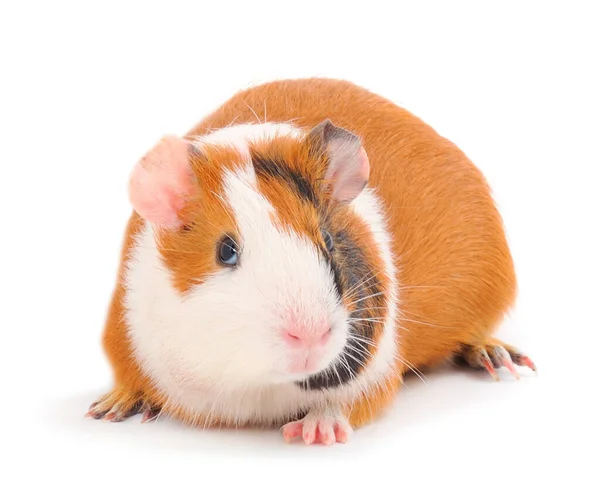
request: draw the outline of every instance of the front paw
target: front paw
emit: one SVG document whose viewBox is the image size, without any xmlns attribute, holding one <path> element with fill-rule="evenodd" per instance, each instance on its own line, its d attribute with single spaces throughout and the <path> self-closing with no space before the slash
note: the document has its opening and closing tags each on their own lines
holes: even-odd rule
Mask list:
<svg viewBox="0 0 600 502">
<path fill-rule="evenodd" d="M 110 392 L 101 397 L 98 401 L 93 403 L 85 416 L 96 419 L 102 419 L 113 422 L 120 422 L 139 413 L 143 413 L 142 422 L 153 420 L 158 416 L 160 409 L 151 405 L 148 401 L 145 400 L 141 392 L 135 392 L 119 388 L 115 388 Z"/>
<path fill-rule="evenodd" d="M 352 431 L 352 429 L 346 417 L 341 411 L 328 409 L 329 410 L 312 411 L 307 414 L 303 419 L 286 424 L 282 429 L 284 438 L 288 443 L 297 437 L 301 437 L 307 445 L 318 444 L 330 445 L 336 442 L 346 443 Z"/>
</svg>

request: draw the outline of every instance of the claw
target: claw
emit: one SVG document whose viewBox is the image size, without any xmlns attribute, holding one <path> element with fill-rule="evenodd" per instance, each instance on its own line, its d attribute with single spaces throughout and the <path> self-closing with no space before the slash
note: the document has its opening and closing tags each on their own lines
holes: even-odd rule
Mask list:
<svg viewBox="0 0 600 502">
<path fill-rule="evenodd" d="M 507 368 L 514 377 L 518 380 L 520 380 L 520 376 L 517 371 L 514 365 L 509 352 L 502 346 L 499 346 L 495 348 L 496 357 L 499 363 L 503 366 Z"/>
<path fill-rule="evenodd" d="M 512 362 L 510 359 L 503 359 L 503 364 L 511 373 L 517 380 L 520 380 L 520 376 L 517 371 Z"/>
<path fill-rule="evenodd" d="M 485 349 L 482 349 L 480 353 L 481 358 L 481 362 L 482 364 L 495 381 L 499 381 L 500 380 L 495 370 L 492 362 L 490 358 Z"/>
<path fill-rule="evenodd" d="M 93 418 L 94 416 L 94 409 L 99 403 L 97 402 L 93 402 L 88 409 L 87 413 L 84 416 L 84 418 Z"/>
<path fill-rule="evenodd" d="M 302 436 L 305 443 L 305 444 L 310 445 L 314 443 L 316 438 L 316 424 L 312 425 L 313 424 L 308 424 L 308 426 L 305 425 L 305 429 Z"/>
<path fill-rule="evenodd" d="M 158 416 L 160 412 L 160 409 L 156 409 L 149 408 L 145 409 L 142 416 L 141 423 L 144 423 L 155 420 Z"/>
<path fill-rule="evenodd" d="M 537 369 L 535 365 L 530 358 L 524 355 L 513 349 L 508 349 L 513 362 L 519 366 L 525 366 L 529 368 L 537 374 Z"/>
<path fill-rule="evenodd" d="M 85 414 L 84 418 L 92 418 L 97 420 L 102 418 L 105 416 L 106 412 L 95 408 L 90 410 Z"/>
<path fill-rule="evenodd" d="M 334 430 L 336 441 L 342 443 L 346 443 L 349 435 L 347 430 L 343 427 L 338 424 L 334 425 Z"/>
<path fill-rule="evenodd" d="M 323 444 L 328 445 L 333 444 L 336 440 L 334 430 L 334 424 L 331 422 L 322 422 L 318 424 L 318 429 L 320 440 Z"/>
<path fill-rule="evenodd" d="M 283 426 L 282 430 L 285 441 L 289 443 L 295 438 L 301 435 L 303 427 L 302 421 L 296 421 L 287 424 Z"/>
<path fill-rule="evenodd" d="M 524 366 L 528 367 L 537 374 L 537 369 L 535 365 L 529 357 L 525 356 L 520 356 L 520 361 Z"/>
</svg>

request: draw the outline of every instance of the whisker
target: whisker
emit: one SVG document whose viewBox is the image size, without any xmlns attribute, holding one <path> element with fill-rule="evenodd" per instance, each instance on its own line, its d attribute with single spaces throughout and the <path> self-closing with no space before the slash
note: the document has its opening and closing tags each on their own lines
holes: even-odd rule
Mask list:
<svg viewBox="0 0 600 502">
<path fill-rule="evenodd" d="M 338 357 L 339 362 L 343 365 L 347 372 L 350 377 L 350 382 L 352 382 L 356 380 L 356 376 L 353 372 L 347 360 L 345 359 L 346 353 L 345 351 L 342 351 L 339 358 Z"/>
<path fill-rule="evenodd" d="M 347 348 L 354 351 L 355 352 L 360 355 L 366 356 L 370 356 L 373 355 L 369 352 L 363 349 L 364 350 L 359 350 L 357 347 L 349 346 Z"/>
<path fill-rule="evenodd" d="M 370 298 L 376 297 L 385 294 L 385 292 L 379 292 L 374 294 L 373 294 L 363 297 L 348 304 L 348 306 L 353 305 L 360 302 Z"/>
<path fill-rule="evenodd" d="M 340 386 L 343 384 L 342 381 L 341 377 L 337 369 L 337 364 L 333 364 L 332 367 L 335 372 L 336 375 Z"/>
<path fill-rule="evenodd" d="M 295 121 L 299 119 L 301 117 L 294 117 L 296 118 L 289 119 L 283 122 L 280 123 L 287 124 L 291 124 Z"/>
<path fill-rule="evenodd" d="M 381 268 L 372 274 L 366 274 L 365 277 L 361 278 L 360 282 L 352 287 L 351 289 L 345 292 L 342 298 L 346 299 L 356 290 L 364 285 L 368 282 L 370 282 L 378 276 L 381 272 L 385 271 L 385 268 Z"/>
<path fill-rule="evenodd" d="M 348 340 L 355 342 L 354 346 L 357 346 L 363 349 L 367 347 L 371 347 L 374 349 L 378 349 L 379 347 L 377 344 L 372 341 L 368 339 L 350 335 L 349 337 L 348 335 Z M 353 344 L 348 344 L 345 346 L 350 346 Z"/>
<path fill-rule="evenodd" d="M 227 126 L 227 127 L 231 127 L 237 120 L 239 118 L 239 114 L 235 116 Z"/>
<path fill-rule="evenodd" d="M 351 312 L 354 313 L 359 312 L 367 310 L 388 310 L 388 307 L 381 307 L 376 306 L 372 307 L 367 307 L 354 310 Z"/>
<path fill-rule="evenodd" d="M 425 322 L 412 319 L 405 317 L 399 317 L 399 320 L 402 321 L 410 322 L 423 325 L 444 329 L 457 329 L 459 328 L 448 326 L 443 326 Z"/>
<path fill-rule="evenodd" d="M 426 385 L 428 384 L 426 377 L 418 368 L 411 363 L 405 358 L 399 354 L 397 354 L 396 357 L 401 362 L 408 367 L 408 369 L 412 372 Z M 356 341 L 374 348 L 375 350 L 379 350 L 379 345 L 373 341 L 362 338 L 352 333 L 348 333 L 348 339 Z M 355 347 L 349 346 L 347 347 L 355 350 Z"/>
<path fill-rule="evenodd" d="M 403 308 L 401 313 L 407 313 L 417 317 L 425 321 L 435 323 L 435 320 L 427 317 L 421 314 L 409 311 Z"/>
<path fill-rule="evenodd" d="M 428 383 L 424 374 L 415 366 L 411 364 L 408 360 L 403 357 L 397 354 L 397 358 L 404 364 L 426 385 L 428 385 Z"/>
<path fill-rule="evenodd" d="M 406 285 L 408 286 L 399 286 L 397 289 L 401 291 L 405 290 L 418 289 L 446 289 L 445 287 L 441 286 L 412 286 Z"/>
<path fill-rule="evenodd" d="M 259 117 L 254 110 L 248 103 L 244 103 L 253 114 L 255 117 L 258 123 L 258 124 L 262 124 Z"/>
<path fill-rule="evenodd" d="M 379 348 L 379 345 L 372 341 L 365 338 L 361 338 L 351 334 L 349 334 L 348 337 L 349 339 L 357 341 L 373 347 L 377 349 Z"/>
<path fill-rule="evenodd" d="M 386 322 L 385 321 L 373 320 L 367 320 L 358 319 L 354 320 L 349 320 L 350 324 L 355 324 L 368 325 L 368 323 L 382 324 L 386 324 Z"/>
<path fill-rule="evenodd" d="M 344 351 L 346 356 L 350 357 L 352 359 L 360 365 L 363 369 L 367 369 L 367 366 L 364 364 L 362 362 L 352 355 Z"/>
</svg>

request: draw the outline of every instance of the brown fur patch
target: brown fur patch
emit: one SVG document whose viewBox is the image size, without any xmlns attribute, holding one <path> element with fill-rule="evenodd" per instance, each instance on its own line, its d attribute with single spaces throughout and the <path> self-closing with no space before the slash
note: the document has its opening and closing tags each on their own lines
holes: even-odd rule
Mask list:
<svg viewBox="0 0 600 502">
<path fill-rule="evenodd" d="M 315 202 L 321 203 L 324 198 L 320 191 L 320 177 L 325 168 L 324 159 L 312 156 L 310 150 L 306 144 L 294 138 L 280 137 L 270 142 L 259 142 L 252 144 L 251 155 L 257 175 L 257 183 L 258 189 L 269 201 L 274 208 L 273 223 L 280 228 L 286 227 L 293 230 L 297 233 L 306 235 L 320 247 L 324 246 L 320 231 L 319 220 Z M 262 164 L 269 164 L 265 168 Z M 275 173 L 279 169 L 281 174 Z M 301 191 L 305 193 L 303 197 Z"/>
<path fill-rule="evenodd" d="M 171 271 L 173 285 L 183 295 L 196 285 L 201 284 L 207 276 L 221 269 L 217 255 L 218 244 L 224 236 L 229 236 L 239 244 L 239 235 L 232 209 L 228 205 L 223 195 L 223 178 L 226 170 L 231 170 L 245 163 L 240 153 L 234 149 L 213 145 L 204 145 L 199 155 L 191 155 L 190 160 L 192 168 L 200 182 L 197 192 L 186 204 L 184 211 L 184 221 L 189 222 L 179 231 L 165 231 L 160 233 L 157 239 L 158 247 L 166 267 Z"/>
</svg>

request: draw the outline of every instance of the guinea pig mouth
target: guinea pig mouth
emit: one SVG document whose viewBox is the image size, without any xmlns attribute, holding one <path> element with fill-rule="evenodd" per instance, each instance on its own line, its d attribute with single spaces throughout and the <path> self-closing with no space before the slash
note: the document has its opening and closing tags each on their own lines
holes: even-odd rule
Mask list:
<svg viewBox="0 0 600 502">
<path fill-rule="evenodd" d="M 272 373 L 275 382 L 292 383 L 298 384 L 329 370 L 334 363 L 336 356 L 332 358 L 331 354 L 326 354 L 319 350 L 309 350 L 290 354 L 286 364 L 285 369 L 279 369 Z"/>
<path fill-rule="evenodd" d="M 369 350 L 368 340 L 357 337 L 347 338 L 346 344 L 338 355 L 334 359 L 327 368 L 296 382 L 295 383 L 303 389 L 308 391 L 313 390 L 320 390 L 341 387 L 349 383 L 356 378 L 360 371 L 366 367 Z"/>
</svg>

